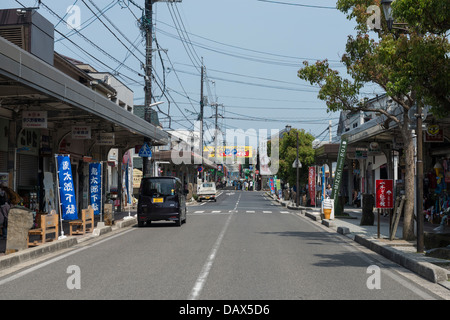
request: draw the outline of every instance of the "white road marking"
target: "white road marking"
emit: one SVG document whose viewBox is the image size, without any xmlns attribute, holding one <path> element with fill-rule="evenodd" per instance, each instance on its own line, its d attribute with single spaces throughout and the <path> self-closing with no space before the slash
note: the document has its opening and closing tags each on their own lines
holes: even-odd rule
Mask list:
<svg viewBox="0 0 450 320">
<path fill-rule="evenodd" d="M 225 224 L 214 245 L 211 252 L 208 257 L 203 267 L 189 296 L 188 300 L 196 300 L 199 296 L 208 277 L 210 271 L 214 262 L 216 255 L 221 243 L 230 223 L 233 214 L 230 214 Z M 239 196 L 238 203 L 241 196 L 240 194 Z M 238 207 L 236 203 L 235 209 Z"/>
</svg>

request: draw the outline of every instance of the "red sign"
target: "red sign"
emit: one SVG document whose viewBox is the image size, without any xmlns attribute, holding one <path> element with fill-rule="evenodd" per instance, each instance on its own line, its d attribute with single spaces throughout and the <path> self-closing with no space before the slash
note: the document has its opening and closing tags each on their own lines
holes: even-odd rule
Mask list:
<svg viewBox="0 0 450 320">
<path fill-rule="evenodd" d="M 390 209 L 394 207 L 393 181 L 392 179 L 385 179 L 381 180 L 376 180 L 376 208 L 381 209 Z"/>
<path fill-rule="evenodd" d="M 315 175 L 316 175 L 314 166 L 308 168 L 308 187 L 311 201 L 311 205 L 314 206 L 315 204 Z"/>
</svg>

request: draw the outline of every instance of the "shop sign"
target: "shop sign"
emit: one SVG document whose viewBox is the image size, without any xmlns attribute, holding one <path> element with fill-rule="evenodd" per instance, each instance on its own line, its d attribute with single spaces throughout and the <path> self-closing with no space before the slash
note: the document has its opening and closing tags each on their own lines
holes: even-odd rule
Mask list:
<svg viewBox="0 0 450 320">
<path fill-rule="evenodd" d="M 24 153 L 32 155 L 38 155 L 39 153 L 40 131 L 41 130 L 27 129 L 22 129 L 17 139 L 17 152 L 22 153 Z"/>
<path fill-rule="evenodd" d="M 65 220 L 74 220 L 78 219 L 77 206 L 76 207 L 75 191 L 72 173 L 70 157 L 69 155 L 57 155 L 56 159 L 57 161 L 57 165 L 59 185 L 59 190 L 60 202 L 62 214 L 62 218 Z"/>
<path fill-rule="evenodd" d="M 380 146 L 378 142 L 371 142 L 369 145 L 369 151 L 372 152 L 379 152 L 381 151 Z"/>
<path fill-rule="evenodd" d="M 114 133 L 99 133 L 101 134 L 97 135 L 96 142 L 97 145 L 107 145 L 111 146 L 115 144 L 115 137 Z"/>
<path fill-rule="evenodd" d="M 381 209 L 392 209 L 394 206 L 393 183 L 393 179 L 377 179 L 376 182 L 376 208 Z"/>
<path fill-rule="evenodd" d="M 355 153 L 355 158 L 358 159 L 367 159 L 368 157 L 368 152 L 366 151 L 356 150 Z"/>
<path fill-rule="evenodd" d="M 429 125 L 424 133 L 424 142 L 444 142 L 444 133 L 442 128 L 441 128 L 437 125 Z"/>
<path fill-rule="evenodd" d="M 83 156 L 82 161 L 83 159 L 83 162 L 87 163 L 92 162 L 93 158 L 90 156 Z"/>
<path fill-rule="evenodd" d="M 102 174 L 101 176 L 102 168 L 101 163 L 89 163 L 89 182 L 90 198 L 90 202 L 91 206 L 94 211 L 94 215 L 99 215 L 101 207 L 101 188 Z"/>
<path fill-rule="evenodd" d="M 347 148 L 347 144 L 348 144 L 346 139 L 342 139 L 339 148 L 337 161 L 334 182 L 332 188 L 332 193 L 331 198 L 334 199 L 335 203 L 335 207 L 337 207 L 337 197 L 339 193 L 342 181 L 343 175 L 344 164 L 346 157 Z"/>
<path fill-rule="evenodd" d="M 72 126 L 72 139 L 91 139 L 91 126 Z"/>
<path fill-rule="evenodd" d="M 22 114 L 22 128 L 47 128 L 47 111 L 23 111 Z"/>
</svg>

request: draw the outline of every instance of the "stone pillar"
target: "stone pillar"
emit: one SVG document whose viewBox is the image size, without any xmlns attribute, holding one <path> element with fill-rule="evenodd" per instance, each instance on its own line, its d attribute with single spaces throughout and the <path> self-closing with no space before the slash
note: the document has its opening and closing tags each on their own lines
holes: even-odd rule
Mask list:
<svg viewBox="0 0 450 320">
<path fill-rule="evenodd" d="M 27 209 L 23 207 L 14 207 L 10 209 L 8 216 L 7 241 L 6 246 L 6 254 L 13 253 L 17 251 L 23 250 L 28 248 L 27 240 L 28 238 L 28 232 L 33 226 L 34 221 L 33 218 L 33 211 Z"/>
<path fill-rule="evenodd" d="M 112 226 L 115 219 L 114 220 L 114 215 L 113 204 L 111 203 L 105 203 L 104 206 L 104 219 L 105 225 L 110 226 Z"/>
</svg>

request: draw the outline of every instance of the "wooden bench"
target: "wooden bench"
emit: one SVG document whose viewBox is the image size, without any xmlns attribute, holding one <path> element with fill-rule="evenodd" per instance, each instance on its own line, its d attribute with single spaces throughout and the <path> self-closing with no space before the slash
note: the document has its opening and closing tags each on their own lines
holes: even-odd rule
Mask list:
<svg viewBox="0 0 450 320">
<path fill-rule="evenodd" d="M 70 235 L 83 235 L 88 232 L 93 232 L 94 228 L 94 211 L 92 207 L 88 205 L 88 209 L 82 209 L 82 212 L 81 219 L 72 221 L 69 222 L 70 230 Z M 74 229 L 75 226 L 75 231 Z"/>
<path fill-rule="evenodd" d="M 58 238 L 59 230 L 59 217 L 53 209 L 50 214 L 44 214 L 40 215 L 40 221 L 38 221 L 39 228 L 32 229 L 28 231 L 28 237 L 27 241 L 28 247 L 35 246 L 49 242 L 54 240 Z M 30 241 L 30 236 L 39 236 L 39 239 L 37 240 Z M 55 237 L 47 240 L 47 235 L 49 235 L 54 233 Z"/>
</svg>

